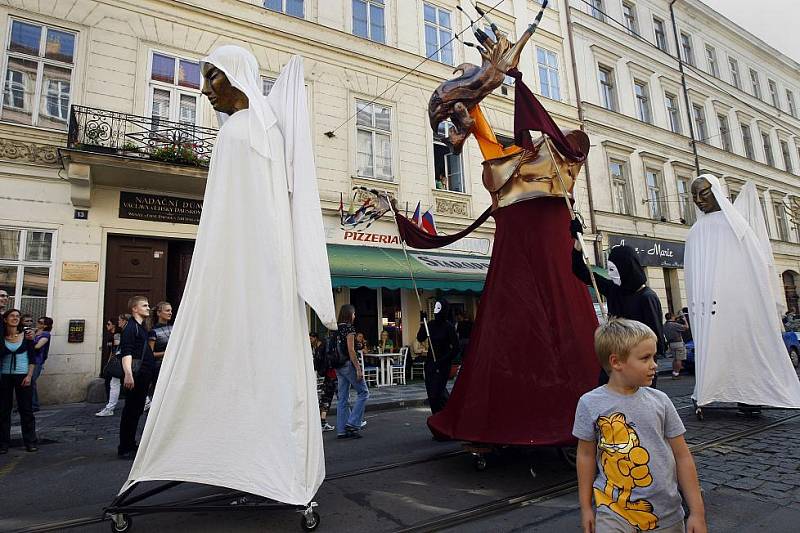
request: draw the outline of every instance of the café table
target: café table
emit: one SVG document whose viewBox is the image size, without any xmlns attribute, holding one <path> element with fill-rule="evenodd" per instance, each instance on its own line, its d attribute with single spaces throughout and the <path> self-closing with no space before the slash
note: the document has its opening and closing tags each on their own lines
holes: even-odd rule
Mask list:
<svg viewBox="0 0 800 533">
<path fill-rule="evenodd" d="M 390 353 L 365 353 L 364 358 L 373 358 L 379 361 L 377 385 L 379 387 L 394 385 L 392 378 L 392 359 L 400 359 L 400 353 Z"/>
</svg>

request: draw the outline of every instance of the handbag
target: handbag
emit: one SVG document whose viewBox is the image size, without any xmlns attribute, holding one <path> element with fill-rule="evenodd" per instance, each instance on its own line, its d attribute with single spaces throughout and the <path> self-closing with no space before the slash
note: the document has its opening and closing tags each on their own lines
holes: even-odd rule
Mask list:
<svg viewBox="0 0 800 533">
<path fill-rule="evenodd" d="M 122 359 L 119 354 L 114 354 L 109 359 L 105 367 L 104 372 L 106 375 L 112 378 L 116 378 L 122 380 L 124 377 L 124 369 L 122 363 Z M 145 340 L 140 359 L 132 359 L 132 375 L 135 377 L 141 368 L 145 351 L 147 347 L 147 338 Z"/>
</svg>

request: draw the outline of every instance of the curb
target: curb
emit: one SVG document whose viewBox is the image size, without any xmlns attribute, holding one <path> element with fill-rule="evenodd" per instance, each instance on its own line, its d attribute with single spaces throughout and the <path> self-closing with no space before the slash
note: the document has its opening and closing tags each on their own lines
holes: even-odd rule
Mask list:
<svg viewBox="0 0 800 533">
<path fill-rule="evenodd" d="M 415 398 L 381 402 L 370 404 L 368 400 L 365 408 L 365 412 L 374 412 L 391 410 L 409 408 L 428 406 L 428 401 L 426 397 L 422 398 Z M 333 404 L 328 412 L 328 415 L 335 415 L 337 410 Z"/>
</svg>

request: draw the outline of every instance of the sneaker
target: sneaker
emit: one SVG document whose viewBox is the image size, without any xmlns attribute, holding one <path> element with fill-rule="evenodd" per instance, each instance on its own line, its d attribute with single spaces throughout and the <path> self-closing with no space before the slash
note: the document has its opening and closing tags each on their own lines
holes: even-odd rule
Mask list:
<svg viewBox="0 0 800 533">
<path fill-rule="evenodd" d="M 327 423 L 323 423 L 321 427 L 322 427 L 322 431 L 325 432 L 333 431 L 335 428 L 335 426 L 333 426 Z"/>
<path fill-rule="evenodd" d="M 361 429 L 365 428 L 367 424 L 367 421 L 365 420 L 363 420 L 360 426 Z"/>
<path fill-rule="evenodd" d="M 114 410 L 106 408 L 103 408 L 102 410 L 96 413 L 95 412 L 95 416 L 100 417 L 104 417 L 113 416 L 114 414 Z"/>
<path fill-rule="evenodd" d="M 672 379 L 679 379 L 681 373 L 673 371 L 672 374 Z"/>
<path fill-rule="evenodd" d="M 146 399 L 143 411 L 146 412 L 148 412 L 150 408 L 151 402 L 151 401 L 150 397 L 146 397 Z"/>
</svg>

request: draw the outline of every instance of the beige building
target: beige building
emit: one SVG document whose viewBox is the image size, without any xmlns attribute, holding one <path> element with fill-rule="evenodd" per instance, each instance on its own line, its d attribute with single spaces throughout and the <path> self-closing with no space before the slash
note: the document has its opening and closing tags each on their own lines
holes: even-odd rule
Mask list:
<svg viewBox="0 0 800 533">
<path fill-rule="evenodd" d="M 640 256 L 647 264 L 650 283 L 662 299 L 664 310 L 676 310 L 686 305 L 682 265 L 683 243 L 695 216 L 689 189 L 690 180 L 697 174 L 696 166 L 721 178 L 733 200 L 747 179 L 756 184 L 772 241 L 778 273 L 783 278 L 788 306 L 797 313 L 800 264 L 800 178 L 800 115 L 798 109 L 800 94 L 800 65 L 697 0 L 682 0 L 674 3 L 675 31 L 668 0 L 569 0 L 582 115 L 593 145 L 588 162 L 596 230 L 604 251 L 623 240 L 642 249 Z M 686 94 L 676 56 L 679 52 L 684 63 Z"/>
<path fill-rule="evenodd" d="M 260 61 L 265 92 L 293 53 L 304 56 L 318 174 L 337 304 L 352 301 L 359 308 L 360 326 L 372 341 L 385 329 L 403 345 L 417 332 L 419 307 L 406 272 L 397 267 L 399 247 L 393 222 L 384 218 L 361 233 L 342 229 L 338 211 L 341 198 L 348 207 L 354 186 L 391 191 L 411 212 L 418 203 L 434 215 L 439 232 L 451 233 L 468 225 L 491 202 L 480 181 L 481 157 L 477 145 L 471 140 L 460 157 L 452 155 L 427 124 L 427 102 L 432 90 L 462 62 L 480 63 L 476 51 L 450 39 L 469 24 L 452 0 L 147 0 L 136 2 L 73 0 L 28 3 L 0 1 L 0 30 L 6 79 L 0 109 L 0 287 L 12 294 L 12 304 L 36 315 L 47 314 L 55 319 L 53 345 L 39 387 L 44 402 L 82 400 L 88 383 L 103 368 L 103 322 L 124 311 L 127 298 L 138 293 L 179 306 L 193 246 L 217 119 L 200 92 L 199 60 L 217 45 L 232 43 L 248 47 Z M 564 2 L 549 7 L 539 30 L 523 53 L 520 70 L 562 127 L 578 127 Z M 489 222 L 467 240 L 444 251 L 411 258 L 427 268 L 418 272 L 424 306 L 442 292 L 469 316 L 473 312 L 493 237 Z M 506 0 L 491 14 L 494 22 L 513 37 L 522 33 L 540 7 L 532 0 Z M 487 116 L 499 135 L 512 136 L 513 88 L 505 86 L 484 102 Z M 577 190 L 578 204 L 588 218 L 588 194 L 582 181 Z"/>
</svg>

